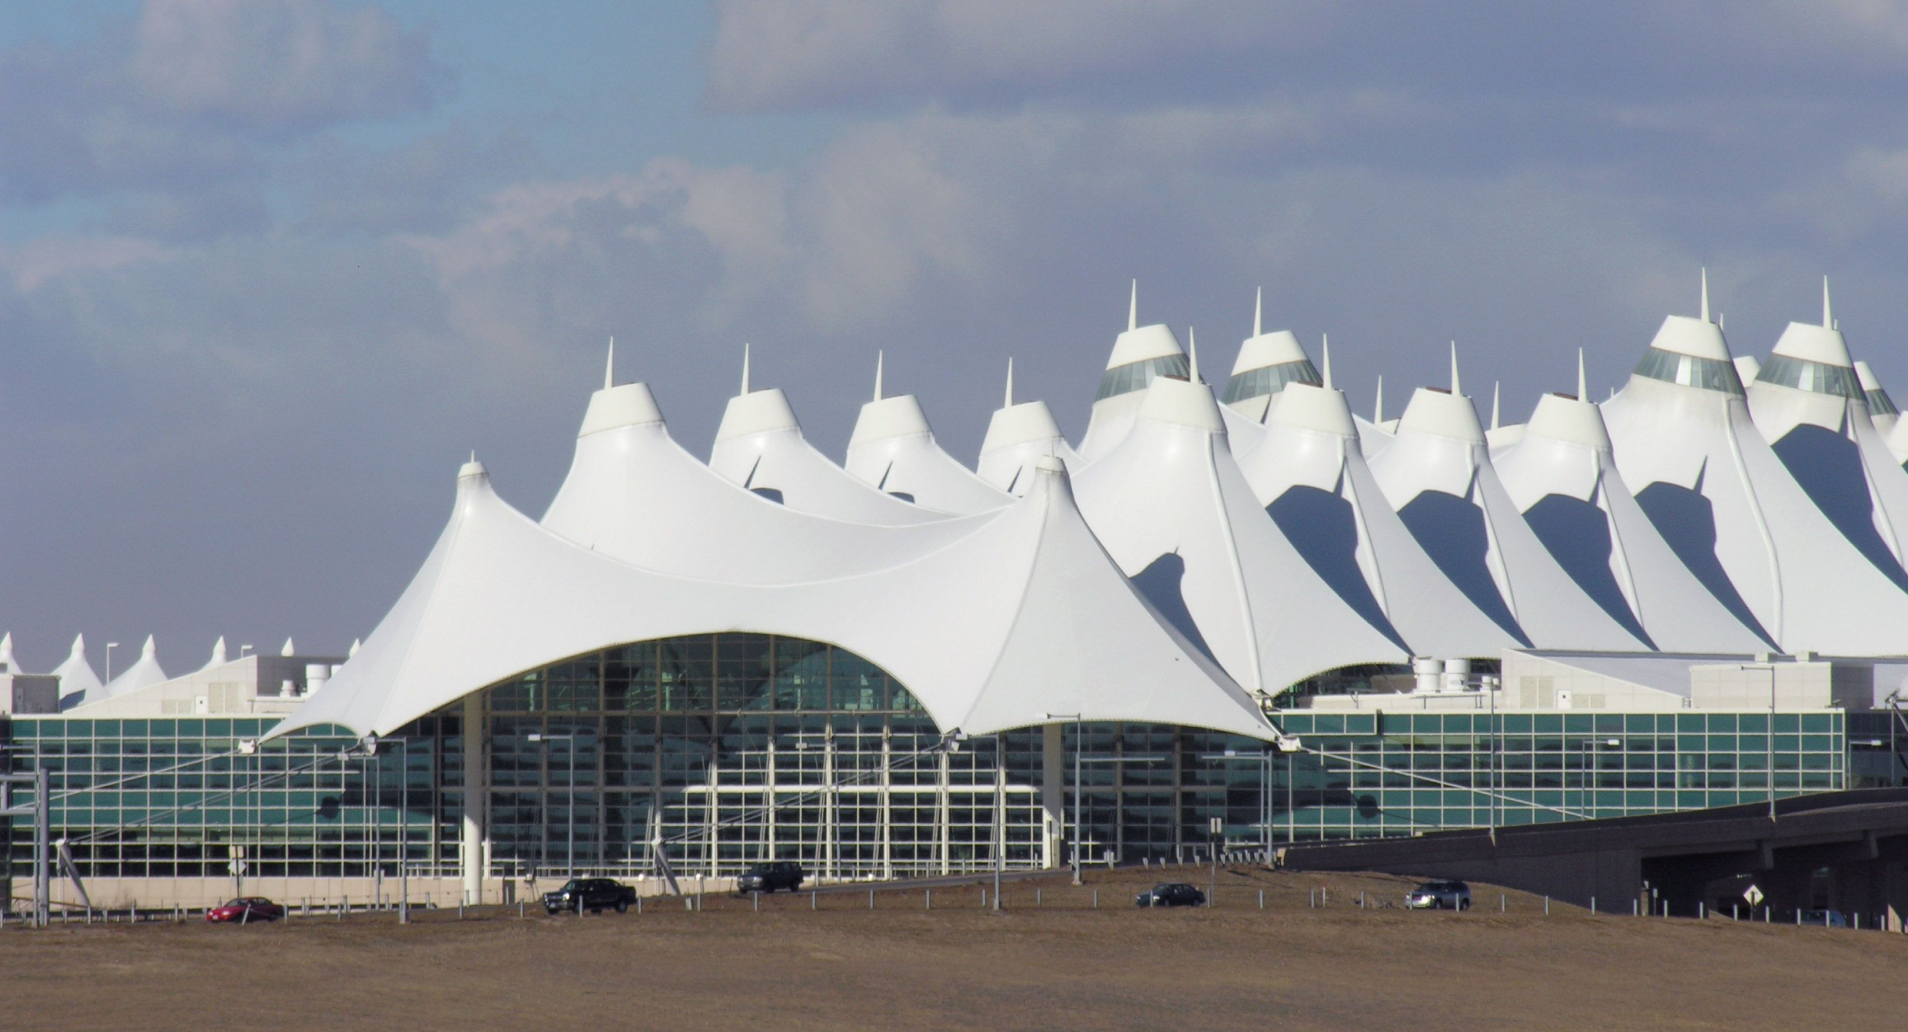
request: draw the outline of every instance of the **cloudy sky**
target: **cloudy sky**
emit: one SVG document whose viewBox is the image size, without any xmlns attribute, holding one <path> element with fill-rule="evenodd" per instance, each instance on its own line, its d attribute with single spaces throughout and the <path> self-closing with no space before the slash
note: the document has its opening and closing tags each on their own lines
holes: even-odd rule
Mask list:
<svg viewBox="0 0 1908 1032">
<path fill-rule="evenodd" d="M 652 382 L 679 441 L 704 454 L 749 340 L 757 384 L 787 387 L 811 439 L 838 457 L 883 348 L 890 390 L 918 392 L 949 450 L 971 461 L 1011 355 L 1020 393 L 1042 395 L 1076 436 L 1136 275 L 1143 319 L 1198 329 L 1209 371 L 1228 367 L 1262 284 L 1270 323 L 1333 338 L 1339 382 L 1365 412 L 1381 372 L 1394 413 L 1414 385 L 1443 381 L 1446 340 L 1458 340 L 1472 394 L 1502 380 L 1506 421 L 1522 419 L 1541 391 L 1573 386 L 1575 348 L 1585 348 L 1596 394 L 1618 384 L 1667 311 L 1694 312 L 1696 268 L 1706 265 L 1736 352 L 1765 353 L 1787 320 L 1815 318 L 1825 272 L 1853 348 L 1908 393 L 1908 359 L 1896 334 L 1908 321 L 1908 5 L 1880 0 L 1591 4 L 1128 0 L 719 0 L 711 5 L 291 0 L 80 0 L 0 9 L 0 619 L 30 670 L 51 668 L 77 631 L 123 666 L 149 631 L 175 672 L 201 664 L 213 640 L 336 651 L 375 625 L 443 525 L 458 463 L 475 448 L 508 501 L 539 516 L 566 470 L 574 430 L 613 333 L 623 376 Z"/>
</svg>

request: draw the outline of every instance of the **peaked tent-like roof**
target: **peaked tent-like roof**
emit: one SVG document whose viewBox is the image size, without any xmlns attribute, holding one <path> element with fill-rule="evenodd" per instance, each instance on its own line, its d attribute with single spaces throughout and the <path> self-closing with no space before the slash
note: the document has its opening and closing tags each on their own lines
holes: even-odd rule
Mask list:
<svg viewBox="0 0 1908 1032">
<path fill-rule="evenodd" d="M 1541 398 L 1519 442 L 1492 459 L 1508 494 L 1544 544 L 1577 584 L 1607 612 L 1658 650 L 1681 653 L 1742 653 L 1763 651 L 1773 645 L 1734 616 L 1686 568 L 1636 502 L 1617 469 L 1609 437 L 1596 404 L 1574 395 L 1551 394 Z"/>
<path fill-rule="evenodd" d="M 1600 406 L 1623 481 L 1684 565 L 1739 619 L 1760 629 L 1787 651 L 1810 650 L 1843 655 L 1898 655 L 1908 652 L 1908 597 L 1857 551 L 1813 503 L 1755 427 L 1720 328 L 1704 319 L 1668 316 L 1624 388 Z"/>
<path fill-rule="evenodd" d="M 749 392 L 730 398 L 713 446 L 708 466 L 729 481 L 798 512 L 862 523 L 897 526 L 930 522 L 943 516 L 869 487 L 830 460 L 806 441 L 783 391 L 773 388 Z"/>
<path fill-rule="evenodd" d="M 168 677 L 157 661 L 155 640 L 150 634 L 144 641 L 139 659 L 135 663 L 104 686 L 104 697 L 109 698 L 122 696 L 167 681 Z M 86 701 L 94 701 L 90 695 Z"/>
<path fill-rule="evenodd" d="M 1518 643 L 1511 633 L 1493 622 L 1443 574 L 1390 506 L 1366 462 L 1357 429 L 1343 393 L 1333 388 L 1297 383 L 1287 385 L 1263 429 L 1261 440 L 1239 463 L 1259 502 L 1312 567 L 1359 611 L 1375 606 L 1416 655 L 1451 658 L 1494 656 Z"/>
<path fill-rule="evenodd" d="M 1453 390 L 1418 388 L 1400 420 L 1394 441 L 1370 462 L 1373 473 L 1395 511 L 1448 578 L 1501 627 L 1538 648 L 1593 649 L 1628 651 L 1648 648 L 1643 641 L 1612 618 L 1578 587 L 1540 542 L 1506 492 L 1491 463 L 1482 428 L 1468 398 L 1458 392 L 1453 354 Z"/>
<path fill-rule="evenodd" d="M 63 709 L 84 699 L 90 695 L 96 697 L 104 685 L 86 658 L 84 637 L 81 633 L 74 638 L 68 658 L 50 673 L 60 678 L 59 691 Z"/>
<path fill-rule="evenodd" d="M 969 514 L 998 508 L 1012 501 L 1012 496 L 985 481 L 940 448 L 933 435 L 919 401 L 914 395 L 882 396 L 878 395 L 860 409 L 846 454 L 846 469 L 851 475 L 881 491 L 938 511 Z"/>
<path fill-rule="evenodd" d="M 1048 713 L 1080 713 L 1086 719 L 1181 723 L 1270 739 L 1278 735 L 1241 688 L 1160 621 L 1097 545 L 1074 506 L 1064 473 L 1053 463 L 1029 495 L 990 520 L 967 523 L 963 537 L 893 567 L 821 583 L 774 587 L 717 583 L 644 571 L 572 543 L 531 522 L 496 496 L 481 463 L 462 468 L 452 517 L 416 576 L 356 656 L 272 735 L 323 724 L 340 724 L 365 734 L 385 734 L 468 693 L 558 659 L 628 642 L 730 629 L 799 636 L 847 647 L 900 679 L 943 729 L 983 734 L 1049 721 Z"/>
<path fill-rule="evenodd" d="M 1248 688 L 1274 693 L 1308 677 L 1349 665 L 1403 661 L 1408 656 L 1381 613 L 1356 612 L 1306 563 L 1263 510 L 1231 455 L 1219 408 L 1205 384 L 1160 377 L 1143 391 L 1143 403 L 1128 434 L 1112 451 L 1081 473 L 1076 487 L 1090 526 L 1118 564 L 1160 611 Z"/>
<path fill-rule="evenodd" d="M 581 426 L 571 469 L 543 518 L 543 526 L 574 542 L 651 571 L 728 583 L 779 584 L 831 579 L 906 561 L 968 533 L 965 520 L 986 520 L 990 515 L 940 519 L 908 526 L 869 525 L 802 513 L 763 498 L 716 474 L 673 441 L 646 384 L 630 383 L 595 391 Z"/>
<path fill-rule="evenodd" d="M 1141 405 L 1142 391 L 1161 376 L 1185 379 L 1191 375 L 1188 355 L 1171 330 L 1163 324 L 1139 325 L 1137 319 L 1137 285 L 1135 281 L 1127 329 L 1116 337 L 1091 410 L 1087 430 L 1077 451 L 1089 464 L 1113 449 L 1130 429 Z"/>
</svg>

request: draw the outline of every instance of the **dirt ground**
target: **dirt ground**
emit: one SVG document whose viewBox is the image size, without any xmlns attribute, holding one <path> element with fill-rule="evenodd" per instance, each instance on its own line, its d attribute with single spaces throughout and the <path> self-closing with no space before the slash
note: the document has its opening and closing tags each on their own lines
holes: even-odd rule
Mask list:
<svg viewBox="0 0 1908 1032">
<path fill-rule="evenodd" d="M 1139 911 L 1131 900 L 1161 872 L 1098 872 L 1077 889 L 1064 876 L 1010 885 L 1000 917 L 981 909 L 979 887 L 934 889 L 931 911 L 921 890 L 878 893 L 871 913 L 866 893 L 782 896 L 761 902 L 711 897 L 698 912 L 675 900 L 646 902 L 643 914 L 517 918 L 516 911 L 430 912 L 406 928 L 387 915 L 298 919 L 270 926 L 78 925 L 0 932 L 0 1028 L 118 1030 L 296 1029 L 541 1030 L 594 1029 L 1418 1029 L 1908 1029 L 1898 985 L 1908 969 L 1908 937 L 1884 933 L 1599 915 L 1517 894 L 1477 885 L 1471 913 L 1408 912 L 1393 906 L 1409 883 L 1383 876 L 1293 874 L 1222 870 L 1218 906 L 1205 910 Z M 1205 887 L 1204 868 L 1172 875 Z"/>
</svg>

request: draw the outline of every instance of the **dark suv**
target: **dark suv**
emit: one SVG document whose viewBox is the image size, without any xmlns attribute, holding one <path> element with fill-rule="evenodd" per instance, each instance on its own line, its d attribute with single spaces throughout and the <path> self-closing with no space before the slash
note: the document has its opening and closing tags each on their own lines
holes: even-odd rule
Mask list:
<svg viewBox="0 0 1908 1032">
<path fill-rule="evenodd" d="M 636 900 L 635 889 L 614 880 L 605 878 L 573 878 L 557 890 L 543 894 L 542 903 L 547 912 L 552 915 L 565 911 L 579 914 L 585 910 L 598 914 L 605 908 L 613 908 L 619 913 L 625 912 Z"/>
<path fill-rule="evenodd" d="M 1159 907 L 1202 906 L 1206 901 L 1205 893 L 1192 885 L 1184 883 L 1169 883 L 1159 885 L 1148 891 L 1140 894 L 1136 897 L 1136 904 L 1141 907 Z"/>
<path fill-rule="evenodd" d="M 806 872 L 799 864 L 791 861 L 779 861 L 754 865 L 737 879 L 737 892 L 743 894 L 755 892 L 770 893 L 783 889 L 792 892 L 797 891 L 806 877 Z"/>
</svg>

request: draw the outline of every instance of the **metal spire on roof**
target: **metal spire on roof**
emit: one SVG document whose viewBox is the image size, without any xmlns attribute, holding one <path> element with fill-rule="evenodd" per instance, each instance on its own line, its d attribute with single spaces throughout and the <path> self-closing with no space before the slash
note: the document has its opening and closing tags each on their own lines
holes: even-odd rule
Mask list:
<svg viewBox="0 0 1908 1032">
<path fill-rule="evenodd" d="M 1821 325 L 1826 328 L 1833 328 L 1833 320 L 1830 300 L 1829 281 L 1826 274 L 1823 278 L 1823 315 Z"/>
<path fill-rule="evenodd" d="M 883 375 L 884 353 L 881 349 L 877 351 L 877 365 L 874 384 L 873 401 L 880 401 L 883 397 Z"/>
<path fill-rule="evenodd" d="M 741 376 L 740 395 L 746 395 L 750 393 L 750 344 L 745 341 Z"/>
<path fill-rule="evenodd" d="M 1577 357 L 1577 400 L 1588 402 L 1587 383 L 1583 348 L 1579 347 Z"/>
<path fill-rule="evenodd" d="M 1383 408 L 1383 378 L 1381 373 L 1377 379 L 1377 384 L 1373 420 L 1374 426 L 1384 423 Z"/>
<path fill-rule="evenodd" d="M 1710 322 L 1710 312 L 1709 295 L 1705 268 L 1700 269 L 1700 319 L 1706 323 Z"/>
<path fill-rule="evenodd" d="M 1196 347 L 1196 340 L 1193 327 L 1189 326 L 1188 349 L 1190 368 L 1190 380 L 1195 383 L 1201 383 L 1199 365 Z"/>
<path fill-rule="evenodd" d="M 1013 359 L 1010 355 L 1007 364 L 1007 372 L 1003 408 L 1010 408 L 1014 404 L 1013 397 Z"/>
<path fill-rule="evenodd" d="M 1457 354 L 1455 342 L 1453 339 L 1450 344 L 1450 393 L 1455 396 L 1461 394 Z"/>
<path fill-rule="evenodd" d="M 1501 381 L 1495 381 L 1493 388 L 1492 410 L 1489 430 L 1495 430 L 1500 429 Z"/>
<path fill-rule="evenodd" d="M 1333 389 L 1332 368 L 1328 334 L 1322 334 L 1321 355 L 1323 365 L 1322 374 L 1323 388 Z"/>
<path fill-rule="evenodd" d="M 1129 302 L 1129 323 L 1128 328 L 1129 332 L 1137 328 L 1137 278 L 1132 281 L 1130 304 Z"/>
<path fill-rule="evenodd" d="M 1262 336 L 1262 310 L 1263 288 L 1259 286 L 1255 300 L 1255 308 L 1253 328 L 1253 337 Z"/>
<path fill-rule="evenodd" d="M 609 339 L 608 354 L 605 373 L 604 388 L 608 389 L 614 386 L 614 339 L 613 334 Z"/>
</svg>

